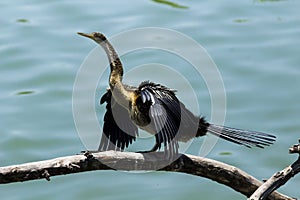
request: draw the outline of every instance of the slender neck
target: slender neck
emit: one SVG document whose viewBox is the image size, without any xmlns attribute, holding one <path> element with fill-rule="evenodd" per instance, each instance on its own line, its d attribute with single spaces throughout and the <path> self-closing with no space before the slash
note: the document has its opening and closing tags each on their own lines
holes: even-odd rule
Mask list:
<svg viewBox="0 0 300 200">
<path fill-rule="evenodd" d="M 110 42 L 107 39 L 100 43 L 100 44 L 105 51 L 107 55 L 110 65 L 111 73 L 110 71 L 109 83 L 112 94 L 117 102 L 124 107 L 127 108 L 129 107 L 129 101 L 131 101 L 132 92 L 128 91 L 122 82 L 123 72 L 123 67 L 120 59 L 117 53 L 114 49 Z"/>
<path fill-rule="evenodd" d="M 105 51 L 107 55 L 110 65 L 110 69 L 111 71 L 109 81 L 110 87 L 113 88 L 118 83 L 122 83 L 123 71 L 123 67 L 120 59 L 117 53 L 111 44 L 108 40 L 104 40 L 104 41 L 100 43 L 100 44 Z"/>
</svg>

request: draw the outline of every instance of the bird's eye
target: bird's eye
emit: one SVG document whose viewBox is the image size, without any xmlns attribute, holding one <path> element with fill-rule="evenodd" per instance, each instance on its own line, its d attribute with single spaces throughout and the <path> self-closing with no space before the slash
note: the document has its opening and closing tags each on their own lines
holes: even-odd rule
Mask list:
<svg viewBox="0 0 300 200">
<path fill-rule="evenodd" d="M 103 41 L 107 40 L 106 39 L 106 38 L 103 34 L 98 32 L 94 32 L 93 35 L 94 37 L 99 39 Z"/>
</svg>

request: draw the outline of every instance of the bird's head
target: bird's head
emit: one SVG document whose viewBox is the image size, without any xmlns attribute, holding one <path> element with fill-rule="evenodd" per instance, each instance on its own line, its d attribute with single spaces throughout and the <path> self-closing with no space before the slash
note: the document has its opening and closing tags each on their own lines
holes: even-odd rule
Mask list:
<svg viewBox="0 0 300 200">
<path fill-rule="evenodd" d="M 86 33 L 78 32 L 79 35 L 89 38 L 100 44 L 102 42 L 106 40 L 107 40 L 105 36 L 101 33 L 97 32 L 93 32 L 88 34 Z"/>
</svg>

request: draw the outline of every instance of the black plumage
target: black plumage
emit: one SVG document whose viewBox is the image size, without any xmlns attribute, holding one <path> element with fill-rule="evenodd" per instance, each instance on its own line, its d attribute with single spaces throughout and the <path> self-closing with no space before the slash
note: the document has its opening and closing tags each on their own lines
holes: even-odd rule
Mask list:
<svg viewBox="0 0 300 200">
<path fill-rule="evenodd" d="M 129 146 L 135 140 L 138 135 L 138 127 L 145 130 L 151 134 L 155 135 L 155 144 L 153 148 L 147 152 L 157 151 L 163 147 L 168 156 L 177 154 L 179 146 L 177 142 L 181 141 L 186 142 L 193 138 L 206 135 L 208 132 L 221 138 L 234 143 L 248 147 L 256 146 L 261 148 L 272 144 L 275 140 L 275 136 L 265 133 L 232 128 L 216 125 L 209 123 L 202 117 L 196 116 L 185 107 L 183 103 L 179 101 L 175 94 L 175 91 L 159 84 L 154 83 L 147 81 L 143 82 L 137 87 L 128 86 L 122 83 L 123 67 L 121 62 L 115 50 L 103 34 L 95 32 L 90 34 L 80 33 L 79 34 L 92 39 L 102 46 L 107 54 L 110 64 L 111 71 L 109 79 L 109 84 L 110 88 L 102 97 L 100 103 L 106 102 L 106 112 L 104 118 L 103 132 L 99 148 L 100 151 L 109 150 L 123 150 Z"/>
<path fill-rule="evenodd" d="M 129 146 L 135 140 L 138 135 L 138 131 L 137 127 L 131 120 L 129 116 L 128 111 L 117 103 L 112 97 L 111 91 L 109 90 L 101 97 L 100 104 L 106 103 L 106 112 L 104 116 L 103 135 L 102 133 L 101 141 L 99 147 L 99 151 L 112 150 L 123 150 Z M 118 119 L 116 123 L 114 115 L 118 115 Z"/>
</svg>

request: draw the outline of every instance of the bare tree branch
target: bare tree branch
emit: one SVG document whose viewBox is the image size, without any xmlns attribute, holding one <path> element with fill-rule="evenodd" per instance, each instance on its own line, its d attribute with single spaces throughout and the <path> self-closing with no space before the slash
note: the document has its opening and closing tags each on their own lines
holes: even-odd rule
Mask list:
<svg viewBox="0 0 300 200">
<path fill-rule="evenodd" d="M 294 145 L 293 146 L 289 148 L 289 153 L 291 154 L 298 153 L 300 156 L 300 138 L 298 141 L 299 143 Z"/>
<path fill-rule="evenodd" d="M 78 155 L 57 158 L 49 160 L 35 162 L 18 165 L 4 167 L 0 167 L 0 184 L 25 181 L 44 178 L 49 181 L 51 176 L 83 172 L 85 171 L 100 170 L 109 170 L 114 169 L 130 171 L 131 170 L 150 170 L 157 169 L 164 171 L 180 172 L 207 178 L 228 186 L 237 191 L 249 197 L 262 183 L 238 168 L 211 159 L 188 155 L 183 154 L 175 161 L 171 163 L 167 163 L 164 158 L 164 155 L 160 152 L 150 154 L 146 154 L 126 152 L 106 151 L 108 152 L 89 153 Z M 273 192 L 267 199 L 286 200 L 290 200 L 293 199 L 277 192 Z"/>
<path fill-rule="evenodd" d="M 263 184 L 253 193 L 249 199 L 250 200 L 263 200 L 267 198 L 270 193 L 277 189 L 284 184 L 298 173 L 300 172 L 300 156 L 299 156 L 297 160 L 291 165 L 280 171 L 276 173 Z M 300 155 L 300 138 L 299 140 L 299 144 L 296 144 L 289 148 L 289 152 L 290 154 L 294 153 L 298 153 Z"/>
</svg>

